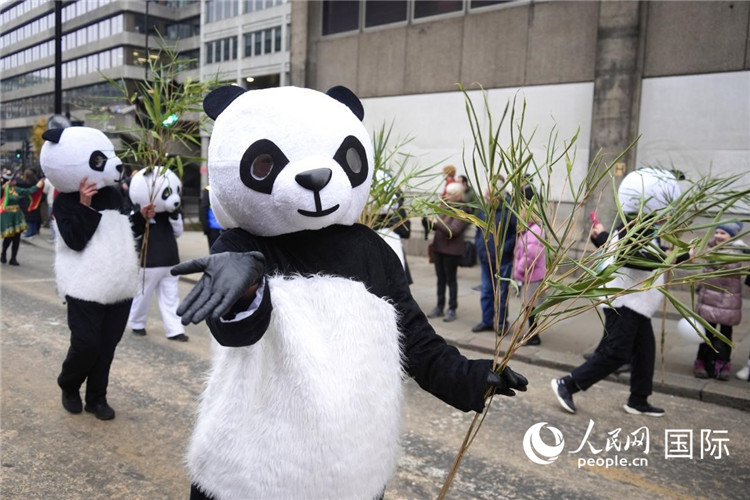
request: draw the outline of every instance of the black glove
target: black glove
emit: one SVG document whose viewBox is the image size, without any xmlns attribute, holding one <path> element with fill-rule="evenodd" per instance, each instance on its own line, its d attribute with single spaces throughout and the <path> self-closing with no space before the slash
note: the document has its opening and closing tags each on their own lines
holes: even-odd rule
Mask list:
<svg viewBox="0 0 750 500">
<path fill-rule="evenodd" d="M 178 220 L 181 214 L 181 210 L 178 209 L 173 212 L 170 213 L 169 218 L 173 220 Z"/>
<path fill-rule="evenodd" d="M 177 310 L 177 314 L 181 317 L 182 324 L 197 323 L 205 319 L 210 315 L 212 320 L 216 321 L 222 316 L 254 285 L 259 283 L 264 273 L 265 267 L 265 257 L 259 252 L 247 252 L 243 253 L 229 252 L 224 252 L 192 260 L 179 264 L 171 269 L 171 275 L 182 275 L 203 271 L 203 275 L 197 284 L 180 305 Z"/>
<path fill-rule="evenodd" d="M 514 371 L 507 366 L 505 366 L 500 374 L 493 371 L 488 372 L 487 382 L 490 387 L 495 389 L 495 392 L 507 396 L 515 396 L 513 389 L 524 392 L 527 390 L 528 380 L 522 375 Z"/>
</svg>

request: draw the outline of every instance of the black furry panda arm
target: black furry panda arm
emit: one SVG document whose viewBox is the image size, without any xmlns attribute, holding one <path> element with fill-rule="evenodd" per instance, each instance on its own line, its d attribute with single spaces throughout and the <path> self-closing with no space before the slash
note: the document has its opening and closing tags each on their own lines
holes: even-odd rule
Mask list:
<svg viewBox="0 0 750 500">
<path fill-rule="evenodd" d="M 53 206 L 53 211 L 58 231 L 66 245 L 73 250 L 78 251 L 82 251 L 97 229 L 102 215 L 95 209 L 82 205 L 79 200 L 79 195 L 77 191 L 73 193 L 60 193 L 55 200 Z"/>
<path fill-rule="evenodd" d="M 407 371 L 422 388 L 447 403 L 463 411 L 483 411 L 488 378 L 492 364 L 490 360 L 470 360 L 465 357 L 454 347 L 447 344 L 445 340 L 436 333 L 410 293 L 400 261 L 390 249 L 380 246 L 386 264 L 388 281 L 388 297 L 394 302 L 399 313 L 399 324 L 402 335 L 402 342 Z"/>
</svg>

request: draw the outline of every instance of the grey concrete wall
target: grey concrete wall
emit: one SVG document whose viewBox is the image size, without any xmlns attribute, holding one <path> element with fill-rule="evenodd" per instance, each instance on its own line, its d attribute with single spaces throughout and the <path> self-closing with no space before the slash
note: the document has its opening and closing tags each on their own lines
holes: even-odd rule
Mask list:
<svg viewBox="0 0 750 500">
<path fill-rule="evenodd" d="M 644 77 L 745 70 L 750 69 L 748 62 L 748 44 L 750 28 L 750 3 L 743 1 L 699 1 L 697 2 L 647 2 L 647 17 Z"/>
</svg>

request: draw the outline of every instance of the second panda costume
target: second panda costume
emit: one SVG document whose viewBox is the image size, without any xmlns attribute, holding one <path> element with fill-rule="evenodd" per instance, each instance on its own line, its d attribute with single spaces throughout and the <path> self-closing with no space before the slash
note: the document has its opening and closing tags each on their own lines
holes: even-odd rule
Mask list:
<svg viewBox="0 0 750 500">
<path fill-rule="evenodd" d="M 60 192 L 54 203 L 55 224 L 57 232 L 55 266 L 58 293 L 66 299 L 68 323 L 71 333 L 70 346 L 58 379 L 64 408 L 71 413 L 79 413 L 84 409 L 102 420 L 114 419 L 115 413 L 106 400 L 109 374 L 116 347 L 122 337 L 136 288 L 137 262 L 134 239 L 128 217 L 120 213 L 121 197 L 115 186 L 119 183 L 122 173 L 122 163 L 115 154 L 114 146 L 103 132 L 89 127 L 72 127 L 48 130 L 41 136 L 46 140 L 40 152 L 40 163 L 43 171 Z M 84 408 L 78 391 L 86 383 Z"/>
<path fill-rule="evenodd" d="M 179 303 L 178 286 L 178 278 L 170 274 L 171 267 L 180 263 L 177 240 L 183 232 L 183 220 L 180 212 L 182 183 L 177 175 L 169 169 L 161 173 L 161 167 L 141 170 L 133 176 L 129 190 L 130 199 L 137 208 L 131 216 L 135 233 L 140 238 L 144 237 L 146 225 L 149 226 L 146 250 L 138 277 L 138 292 L 134 298 L 128 322 L 135 335 L 146 335 L 146 325 L 152 296 L 156 294 L 165 333 L 169 340 L 185 341 L 189 340 L 184 328 L 176 312 Z M 150 204 L 154 206 L 155 215 L 148 219 L 143 216 L 140 209 Z"/>
<path fill-rule="evenodd" d="M 400 260 L 378 234 L 356 222 L 368 197 L 373 171 L 373 152 L 368 133 L 361 123 L 364 108 L 350 90 L 338 86 L 326 93 L 290 87 L 245 92 L 237 87 L 224 87 L 211 92 L 204 101 L 204 110 L 215 120 L 208 155 L 212 205 L 225 231 L 211 249 L 211 256 L 178 265 L 174 274 L 205 273 L 178 311 L 184 323 L 206 320 L 217 342 L 213 364 L 187 457 L 194 499 L 374 499 L 381 496 L 397 465 L 402 415 L 402 376 L 409 373 L 423 388 L 462 411 L 482 411 L 487 390 L 493 386 L 500 394 L 513 395 L 513 389 L 525 390 L 526 379 L 506 367 L 500 375 L 493 373 L 491 360 L 468 360 L 436 334 L 410 293 Z"/>
</svg>

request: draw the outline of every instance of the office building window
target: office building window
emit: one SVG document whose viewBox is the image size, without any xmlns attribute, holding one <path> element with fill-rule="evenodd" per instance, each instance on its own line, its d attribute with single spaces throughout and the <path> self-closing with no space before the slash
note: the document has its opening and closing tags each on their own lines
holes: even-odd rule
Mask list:
<svg viewBox="0 0 750 500">
<path fill-rule="evenodd" d="M 264 53 L 268 54 L 272 52 L 273 47 L 272 42 L 272 31 L 271 29 L 267 29 L 265 30 L 264 31 Z"/>
<path fill-rule="evenodd" d="M 258 31 L 253 34 L 254 36 L 254 55 L 259 56 L 257 55 L 261 55 L 262 51 L 262 31 Z"/>
<path fill-rule="evenodd" d="M 372 0 L 367 0 L 365 4 L 365 27 L 371 27 L 407 21 L 407 0 L 380 1 Z"/>
<path fill-rule="evenodd" d="M 279 52 L 282 50 L 281 43 L 282 38 L 281 27 L 277 27 L 273 29 L 274 31 L 274 52 Z"/>
<path fill-rule="evenodd" d="M 357 0 L 323 0 L 323 25 L 322 34 L 327 35 L 357 30 L 359 26 L 359 8 L 360 2 Z"/>
<path fill-rule="evenodd" d="M 463 0 L 416 0 L 414 3 L 414 18 L 420 18 L 433 16 L 455 12 L 459 12 L 463 10 Z"/>
<path fill-rule="evenodd" d="M 470 0 L 470 7 L 471 9 L 495 5 L 507 3 L 513 0 Z"/>
</svg>

